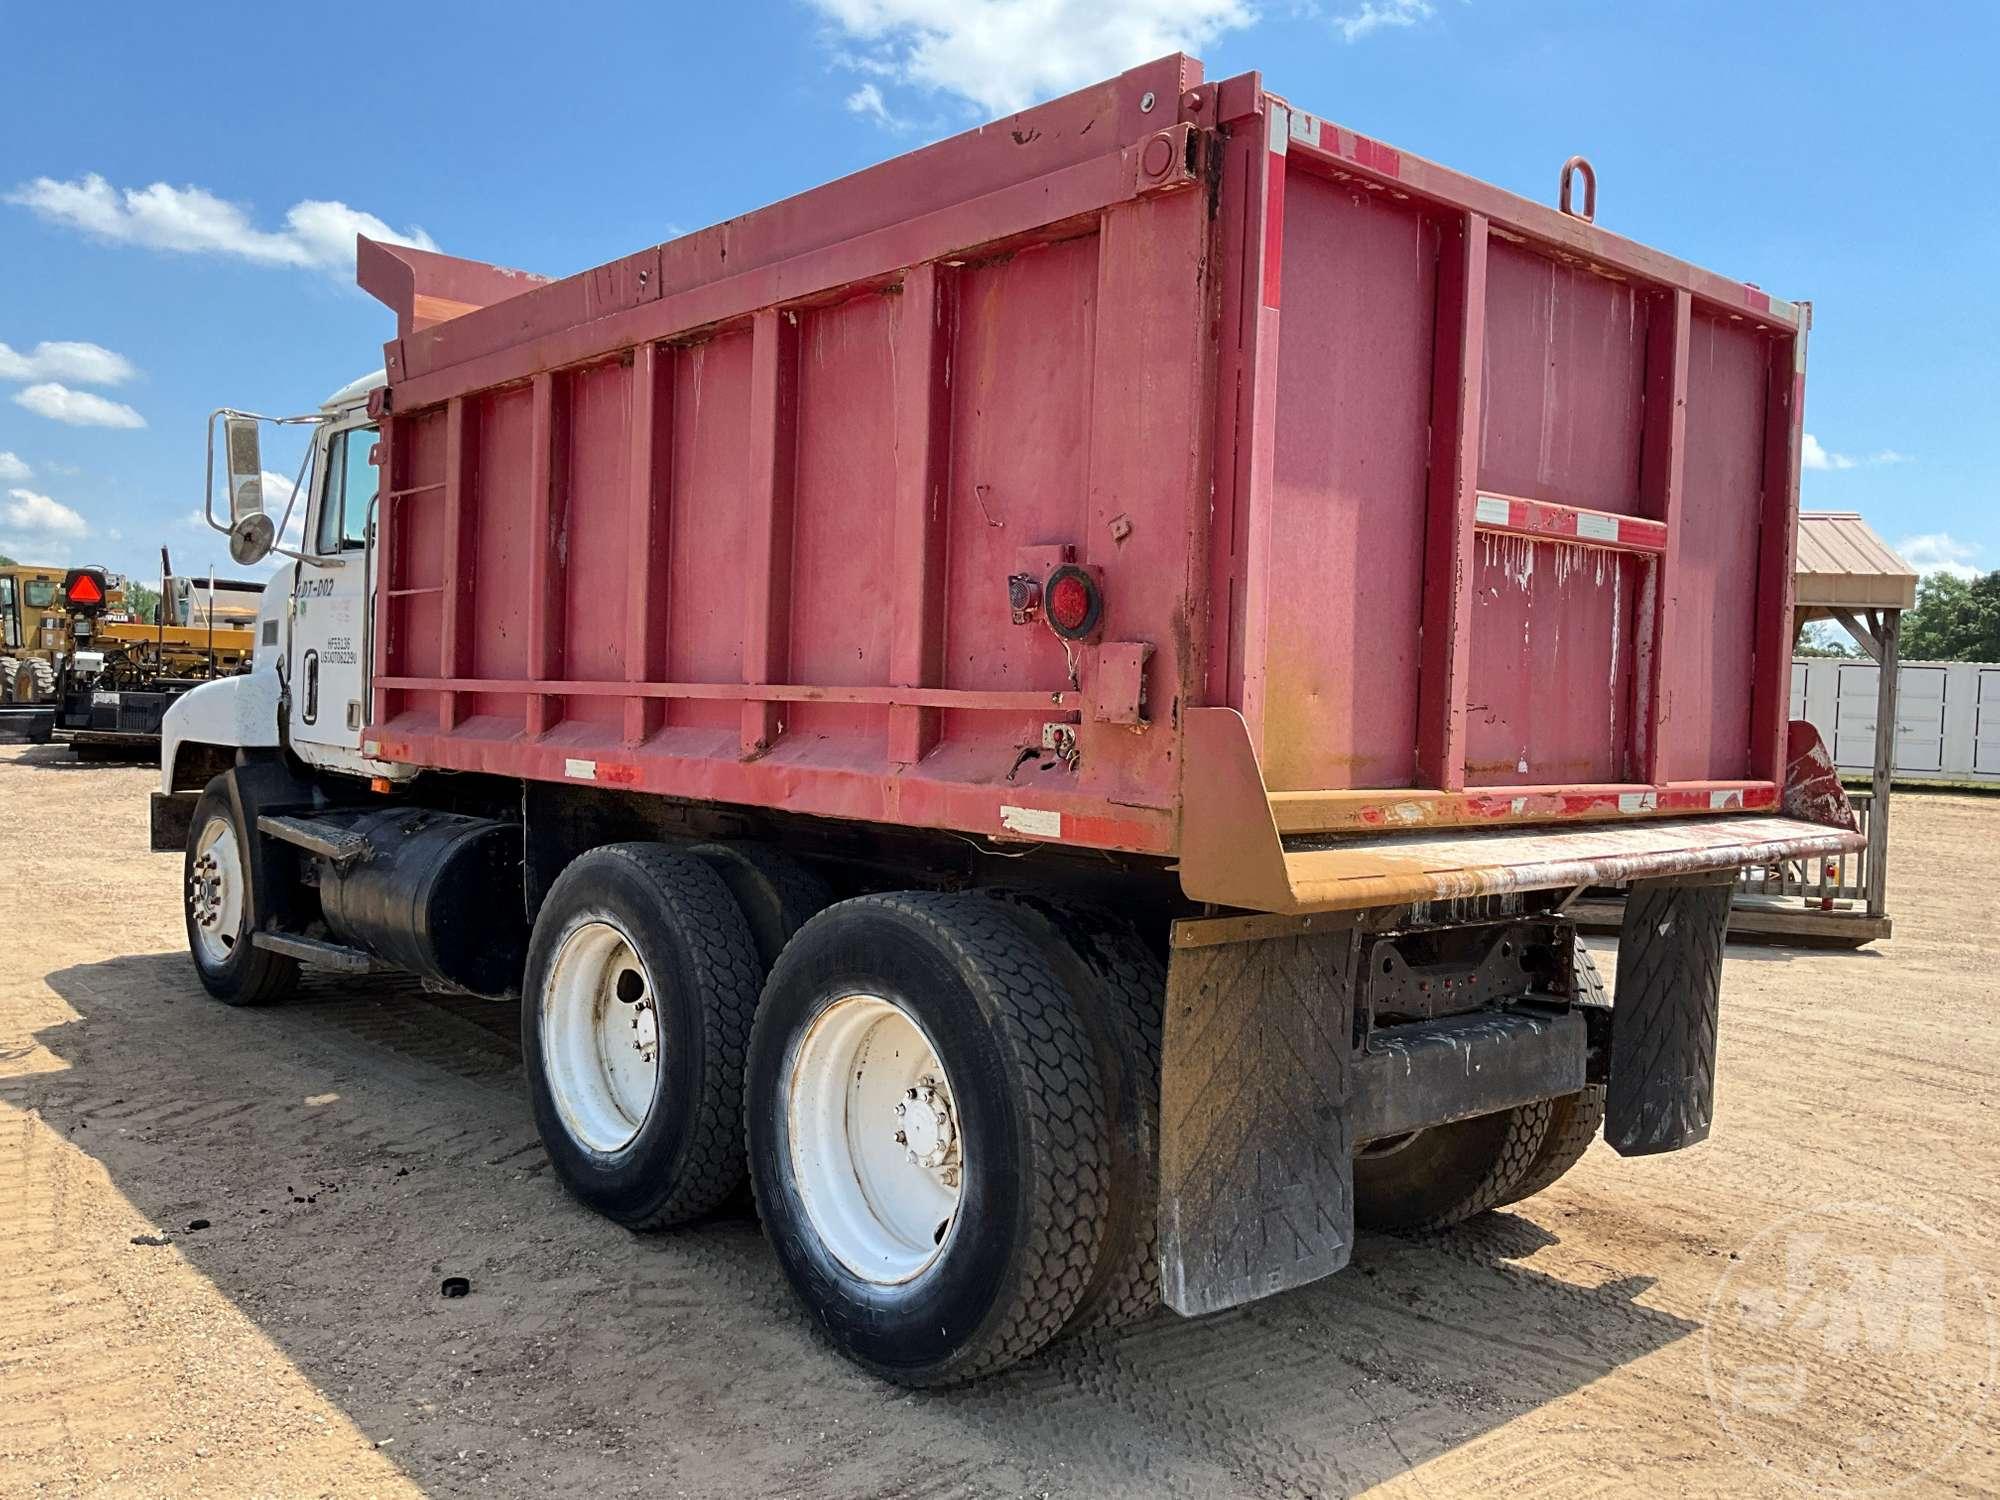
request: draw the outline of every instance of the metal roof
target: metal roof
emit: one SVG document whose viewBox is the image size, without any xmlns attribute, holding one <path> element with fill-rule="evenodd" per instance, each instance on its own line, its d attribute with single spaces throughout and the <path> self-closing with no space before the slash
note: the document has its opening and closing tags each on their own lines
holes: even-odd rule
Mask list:
<svg viewBox="0 0 2000 1500">
<path fill-rule="evenodd" d="M 1855 511 L 1801 511 L 1798 526 L 1795 589 L 1795 606 L 1800 609 L 1907 609 L 1915 603 L 1917 571 L 1893 551 Z"/>
</svg>

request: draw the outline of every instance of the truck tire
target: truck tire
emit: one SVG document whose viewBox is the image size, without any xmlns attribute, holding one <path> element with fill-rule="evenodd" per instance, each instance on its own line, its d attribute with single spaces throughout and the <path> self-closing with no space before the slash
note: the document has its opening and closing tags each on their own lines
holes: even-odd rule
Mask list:
<svg viewBox="0 0 2000 1500">
<path fill-rule="evenodd" d="M 845 1357 L 903 1386 L 932 1387 L 969 1381 L 1034 1353 L 1061 1332 L 1092 1282 L 1109 1207 L 1106 1175 L 1110 1113 L 1080 1008 L 1031 935 L 999 904 L 982 896 L 907 893 L 851 899 L 822 911 L 788 945 L 767 983 L 752 1035 L 746 1086 L 750 1171 L 760 1213 L 784 1272 L 818 1327 Z"/>
<path fill-rule="evenodd" d="M 0 659 L 0 701 L 13 702 L 13 690 L 20 662 L 15 658 Z"/>
<path fill-rule="evenodd" d="M 1420 1232 L 1447 1229 L 1498 1205 L 1534 1161 L 1551 1119 L 1551 1101 L 1542 1100 L 1442 1126 L 1421 1130 L 1389 1149 L 1358 1154 L 1354 1164 L 1355 1220 L 1360 1229 Z"/>
<path fill-rule="evenodd" d="M 1548 1188 L 1579 1162 L 1602 1128 L 1607 1092 L 1603 1084 L 1590 1084 L 1578 1092 L 1552 1100 L 1549 1124 L 1533 1161 L 1495 1206 L 1501 1207 L 1518 1202 Z M 1602 978 L 1590 954 L 1579 944 L 1575 950 L 1576 1004 L 1606 1007 L 1609 1003 Z"/>
<path fill-rule="evenodd" d="M 297 960 L 253 946 L 251 936 L 261 921 L 249 842 L 256 834 L 242 826 L 226 775 L 213 779 L 198 799 L 191 822 L 184 860 L 184 915 L 190 955 L 204 989 L 213 997 L 235 1007 L 266 1004 L 295 990 L 300 970 Z"/>
<path fill-rule="evenodd" d="M 1043 955 L 1082 1005 L 1112 1113 L 1109 1197 L 1104 1242 L 1096 1271 L 1065 1332 L 1120 1328 L 1143 1321 L 1162 1306 L 1157 1224 L 1161 1048 L 1167 975 L 1160 958 L 1131 927 L 1109 911 L 1027 892 L 992 891 L 1037 938 Z"/>
<path fill-rule="evenodd" d="M 741 1121 L 744 1055 L 761 972 L 750 928 L 721 878 L 704 861 L 655 843 L 623 843 L 594 848 L 572 862 L 549 889 L 530 937 L 521 1014 L 524 1061 L 538 1133 L 559 1179 L 579 1201 L 633 1230 L 659 1229 L 701 1217 L 724 1203 L 744 1179 Z"/>
<path fill-rule="evenodd" d="M 761 844 L 712 842 L 695 845 L 686 851 L 702 860 L 722 878 L 749 925 L 764 973 L 768 973 L 786 943 L 807 921 L 832 902 L 832 893 L 824 879 L 782 851 Z"/>
<path fill-rule="evenodd" d="M 23 705 L 49 702 L 54 698 L 55 675 L 52 663 L 40 658 L 26 658 L 18 661 L 11 685 L 10 700 Z"/>
</svg>

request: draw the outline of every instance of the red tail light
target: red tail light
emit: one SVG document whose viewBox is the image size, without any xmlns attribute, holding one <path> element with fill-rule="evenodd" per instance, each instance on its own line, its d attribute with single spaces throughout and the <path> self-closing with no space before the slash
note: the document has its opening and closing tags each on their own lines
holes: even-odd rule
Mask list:
<svg viewBox="0 0 2000 1500">
<path fill-rule="evenodd" d="M 1060 637 L 1069 640 L 1083 639 L 1096 631 L 1102 619 L 1102 594 L 1096 578 L 1084 568 L 1071 563 L 1052 570 L 1043 588 L 1043 609 L 1051 629 Z"/>
</svg>

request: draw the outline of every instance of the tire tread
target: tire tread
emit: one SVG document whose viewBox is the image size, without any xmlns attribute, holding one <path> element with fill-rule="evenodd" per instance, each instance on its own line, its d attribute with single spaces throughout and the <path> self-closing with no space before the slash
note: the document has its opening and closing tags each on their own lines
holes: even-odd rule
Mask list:
<svg viewBox="0 0 2000 1500">
<path fill-rule="evenodd" d="M 1113 1053 L 1109 1066 L 1121 1071 L 1120 1081 L 1130 1092 L 1134 1141 L 1112 1152 L 1111 1204 L 1099 1267 L 1066 1332 L 1124 1328 L 1150 1318 L 1162 1306 L 1157 1220 L 1160 1087 L 1166 980 L 1165 966 L 1139 934 L 1107 911 L 1074 906 L 1036 893 L 998 891 L 993 897 L 1036 928 L 1036 936 L 1087 976 L 1095 1006 L 1091 1020 L 1104 1029 L 1099 1048 Z"/>
<path fill-rule="evenodd" d="M 1582 1090 L 1551 1101 L 1551 1119 L 1533 1162 L 1494 1207 L 1503 1207 L 1542 1192 L 1556 1182 L 1580 1161 L 1599 1133 L 1604 1120 L 1607 1092 L 1603 1084 L 1589 1084 Z M 1605 1007 L 1609 1004 L 1602 977 L 1590 953 L 1579 943 L 1574 952 L 1575 1004 Z"/>
</svg>

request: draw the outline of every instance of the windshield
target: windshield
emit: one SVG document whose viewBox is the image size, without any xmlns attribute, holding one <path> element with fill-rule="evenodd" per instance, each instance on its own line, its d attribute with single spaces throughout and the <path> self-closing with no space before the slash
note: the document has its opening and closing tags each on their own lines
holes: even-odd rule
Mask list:
<svg viewBox="0 0 2000 1500">
<path fill-rule="evenodd" d="M 48 580 L 28 580 L 24 586 L 23 595 L 26 605 L 30 608 L 48 608 L 54 604 L 57 592 L 55 582 Z"/>
</svg>

